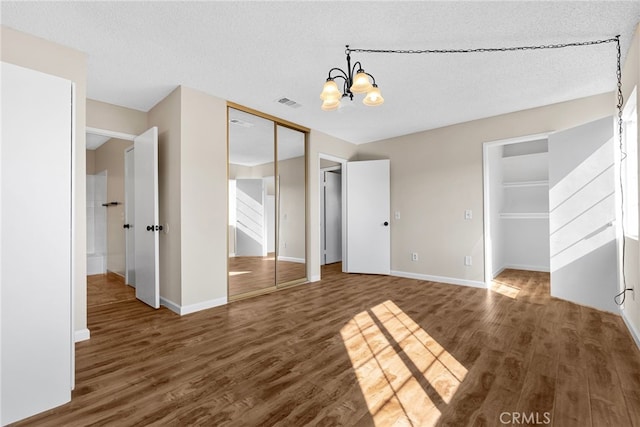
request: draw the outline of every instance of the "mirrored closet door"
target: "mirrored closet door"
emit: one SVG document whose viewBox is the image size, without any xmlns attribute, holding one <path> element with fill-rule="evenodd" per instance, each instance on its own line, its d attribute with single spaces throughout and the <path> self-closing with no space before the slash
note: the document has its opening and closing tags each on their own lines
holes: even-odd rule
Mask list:
<svg viewBox="0 0 640 427">
<path fill-rule="evenodd" d="M 277 206 L 278 254 L 276 258 L 276 281 L 277 285 L 283 285 L 306 277 L 305 232 L 305 185 L 306 181 L 305 142 L 305 134 L 300 131 L 277 125 L 277 182 L 278 202 Z"/>
<path fill-rule="evenodd" d="M 274 120 L 230 107 L 228 111 L 229 122 L 228 126 L 229 224 L 228 228 L 229 256 L 228 294 L 231 299 L 257 295 L 306 281 L 305 225 L 306 187 L 305 132 L 278 124 Z"/>
</svg>

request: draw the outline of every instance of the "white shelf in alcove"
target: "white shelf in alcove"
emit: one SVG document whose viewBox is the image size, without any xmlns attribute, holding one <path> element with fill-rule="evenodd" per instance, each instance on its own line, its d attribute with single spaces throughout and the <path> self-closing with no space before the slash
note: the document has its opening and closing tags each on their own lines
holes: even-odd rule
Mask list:
<svg viewBox="0 0 640 427">
<path fill-rule="evenodd" d="M 546 212 L 532 212 L 524 213 L 517 212 L 519 213 L 499 213 L 499 217 L 503 219 L 548 219 L 550 215 Z"/>
<path fill-rule="evenodd" d="M 548 152 L 537 153 L 505 157 L 502 159 L 503 182 L 509 183 L 514 182 L 536 182 L 548 180 Z"/>
<path fill-rule="evenodd" d="M 549 183 L 548 180 L 541 180 L 537 181 L 520 181 L 504 182 L 503 185 L 504 188 L 510 188 L 533 187 L 548 187 Z"/>
<path fill-rule="evenodd" d="M 524 161 L 528 162 L 537 161 L 542 161 L 546 162 L 548 159 L 548 151 L 533 153 L 502 157 L 503 162 L 517 162 Z"/>
</svg>

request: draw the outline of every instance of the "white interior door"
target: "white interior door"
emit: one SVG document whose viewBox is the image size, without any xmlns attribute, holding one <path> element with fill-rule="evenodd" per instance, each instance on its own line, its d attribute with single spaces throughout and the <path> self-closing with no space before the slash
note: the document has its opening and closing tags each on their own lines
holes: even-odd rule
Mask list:
<svg viewBox="0 0 640 427">
<path fill-rule="evenodd" d="M 342 182 L 341 173 L 330 171 L 325 171 L 324 200 L 324 263 L 329 264 L 342 261 Z"/>
<path fill-rule="evenodd" d="M 135 213 L 135 199 L 134 148 L 130 147 L 125 150 L 125 204 L 124 208 L 125 214 L 125 222 L 124 226 L 125 236 L 125 279 L 127 284 L 135 287 L 135 239 L 133 226 Z"/>
<path fill-rule="evenodd" d="M 612 117 L 608 117 L 565 131 L 552 134 L 549 138 L 549 206 L 551 295 L 580 304 L 614 312 L 618 309 L 613 299 L 617 292 L 617 254 L 616 233 L 614 225 L 616 208 L 615 191 L 616 186 L 613 136 L 614 122 Z"/>
<path fill-rule="evenodd" d="M 70 81 L 3 62 L 1 83 L 2 99 L 2 128 L 0 166 L 0 227 L 2 234 L 0 254 L 1 314 L 1 424 L 5 425 L 65 403 L 71 400 L 73 355 L 72 323 L 72 209 L 72 155 L 73 137 L 72 108 L 73 86 Z"/>
<path fill-rule="evenodd" d="M 390 274 L 390 160 L 382 160 L 351 162 L 347 163 L 346 173 L 347 227 L 347 255 L 345 271 L 351 273 Z"/>
<path fill-rule="evenodd" d="M 133 227 L 134 232 L 136 297 L 147 304 L 155 308 L 159 308 L 159 237 L 160 229 L 158 211 L 158 135 L 157 127 L 153 127 L 134 139 L 134 174 L 135 209 Z"/>
</svg>

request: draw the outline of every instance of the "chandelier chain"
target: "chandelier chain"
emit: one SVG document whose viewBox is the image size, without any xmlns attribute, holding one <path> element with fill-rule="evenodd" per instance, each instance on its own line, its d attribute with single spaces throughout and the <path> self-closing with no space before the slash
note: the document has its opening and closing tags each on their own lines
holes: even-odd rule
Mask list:
<svg viewBox="0 0 640 427">
<path fill-rule="evenodd" d="M 346 49 L 347 54 L 352 53 L 375 53 L 398 54 L 453 54 L 498 52 L 521 51 L 551 49 L 558 49 L 571 47 L 590 46 L 611 43 L 619 43 L 619 35 L 613 38 L 590 41 L 564 43 L 540 45 L 520 46 L 509 47 L 487 48 L 457 49 L 422 49 L 424 50 L 412 49 L 399 50 L 393 49 L 372 49 L 350 48 Z"/>
<path fill-rule="evenodd" d="M 616 40 L 617 54 L 617 68 L 616 72 L 617 78 L 617 101 L 618 119 L 619 141 L 621 147 L 622 147 L 623 117 L 623 111 L 624 99 L 622 89 L 622 82 L 621 59 L 621 54 L 620 37 L 619 35 L 614 39 Z"/>
</svg>

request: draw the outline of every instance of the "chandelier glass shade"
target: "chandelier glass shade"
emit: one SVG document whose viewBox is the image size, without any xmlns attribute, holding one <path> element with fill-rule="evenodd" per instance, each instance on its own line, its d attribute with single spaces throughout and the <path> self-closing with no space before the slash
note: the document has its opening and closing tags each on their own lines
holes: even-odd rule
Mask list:
<svg viewBox="0 0 640 427">
<path fill-rule="evenodd" d="M 352 101 L 355 94 L 361 94 L 366 93 L 363 103 L 368 106 L 377 106 L 382 104 L 384 100 L 378 87 L 375 82 L 375 78 L 370 74 L 365 72 L 360 62 L 356 62 L 352 68 L 349 47 L 347 44 L 345 53 L 347 58 L 347 71 L 337 68 L 331 68 L 319 99 L 323 101 L 321 109 L 325 111 L 331 111 L 339 108 L 342 98 L 348 97 Z M 335 80 L 343 80 L 342 91 Z"/>
</svg>

